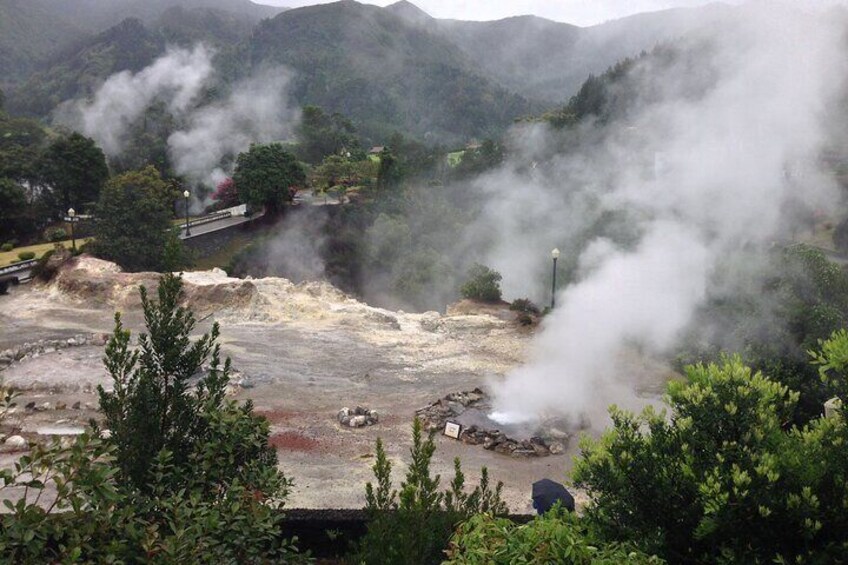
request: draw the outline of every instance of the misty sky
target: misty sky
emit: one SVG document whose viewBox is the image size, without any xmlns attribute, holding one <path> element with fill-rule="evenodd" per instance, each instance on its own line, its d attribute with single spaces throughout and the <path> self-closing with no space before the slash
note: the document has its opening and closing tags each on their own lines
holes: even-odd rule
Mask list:
<svg viewBox="0 0 848 565">
<path fill-rule="evenodd" d="M 411 1 L 434 17 L 470 20 L 488 20 L 526 14 L 532 14 L 554 20 L 585 26 L 637 13 L 677 7 L 702 5 L 710 2 L 706 0 L 413 0 Z M 319 3 L 315 0 L 253 0 L 260 3 L 295 7 Z M 366 2 L 384 6 L 396 0 L 371 0 Z"/>
</svg>

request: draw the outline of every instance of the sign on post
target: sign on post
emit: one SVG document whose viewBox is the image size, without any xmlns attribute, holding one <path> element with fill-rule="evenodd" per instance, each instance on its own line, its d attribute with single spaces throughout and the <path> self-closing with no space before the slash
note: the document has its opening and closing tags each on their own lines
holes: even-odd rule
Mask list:
<svg viewBox="0 0 848 565">
<path fill-rule="evenodd" d="M 460 435 L 461 428 L 459 424 L 451 422 L 447 422 L 445 425 L 444 434 L 445 435 L 454 439 L 458 439 Z"/>
</svg>

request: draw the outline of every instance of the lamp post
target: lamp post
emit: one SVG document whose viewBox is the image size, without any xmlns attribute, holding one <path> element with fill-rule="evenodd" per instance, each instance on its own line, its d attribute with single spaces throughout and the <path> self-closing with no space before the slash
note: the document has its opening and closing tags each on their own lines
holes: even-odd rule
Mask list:
<svg viewBox="0 0 848 565">
<path fill-rule="evenodd" d="M 189 209 L 189 201 L 190 193 L 187 189 L 183 193 L 185 200 L 185 214 L 186 228 L 185 232 L 186 238 L 190 236 Z"/>
<path fill-rule="evenodd" d="M 75 217 L 76 213 L 73 208 L 69 208 L 67 213 L 70 220 L 70 229 L 72 241 L 72 248 L 73 252 L 76 252 L 75 237 L 74 229 Z"/>
<path fill-rule="evenodd" d="M 552 278 L 551 308 L 554 309 L 555 305 L 556 284 L 556 280 L 557 268 L 556 270 L 557 261 L 560 255 L 560 252 L 558 248 L 552 249 L 551 255 L 553 263 Z"/>
</svg>

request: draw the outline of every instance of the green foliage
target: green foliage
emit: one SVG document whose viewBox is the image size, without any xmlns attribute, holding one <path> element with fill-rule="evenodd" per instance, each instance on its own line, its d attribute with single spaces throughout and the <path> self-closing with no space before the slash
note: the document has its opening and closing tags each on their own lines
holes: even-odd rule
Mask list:
<svg viewBox="0 0 848 565">
<path fill-rule="evenodd" d="M 446 563 L 452 565 L 511 565 L 517 563 L 536 565 L 555 563 L 565 565 L 616 565 L 624 563 L 636 565 L 660 564 L 665 562 L 656 556 L 649 556 L 631 545 L 603 541 L 593 534 L 585 520 L 559 508 L 552 510 L 524 525 L 518 525 L 506 518 L 497 518 L 487 514 L 476 514 L 459 526 L 450 543 Z"/>
<path fill-rule="evenodd" d="M 35 253 L 31 251 L 26 251 L 22 252 L 18 252 L 18 259 L 22 261 L 27 261 L 32 259 L 35 258 Z"/>
<path fill-rule="evenodd" d="M 756 283 L 709 299 L 692 325 L 692 331 L 681 355 L 686 360 L 717 359 L 720 347 L 740 353 L 747 364 L 800 393 L 800 397 L 794 420 L 801 425 L 820 414 L 822 403 L 835 394 L 830 384 L 821 380 L 815 368 L 808 361 L 807 351 L 815 349 L 819 341 L 827 338 L 835 331 L 848 325 L 848 275 L 837 265 L 829 261 L 821 252 L 802 245 L 793 245 L 767 256 L 766 265 L 760 265 L 754 257 L 746 258 L 754 270 L 750 276 Z M 722 269 L 739 270 L 739 264 L 727 264 Z"/>
<path fill-rule="evenodd" d="M 143 493 L 149 490 L 151 468 L 164 451 L 169 454 L 168 465 L 175 470 L 166 475 L 175 482 L 169 485 L 156 484 L 176 492 L 193 482 L 209 494 L 220 492 L 234 481 L 261 492 L 263 498 L 284 495 L 288 484 L 284 477 L 276 473 L 276 452 L 267 444 L 268 426 L 265 420 L 252 415 L 251 404 L 239 407 L 224 398 L 230 371 L 229 359 L 222 366 L 217 341 L 219 330 L 215 324 L 211 331 L 192 343 L 189 336 L 195 325 L 194 314 L 179 305 L 182 283 L 179 277 L 167 273 L 160 280 L 157 301 L 151 300 L 143 286 L 141 295 L 148 333 L 140 335 L 137 350 L 130 350 L 130 333 L 124 329 L 118 314 L 114 333 L 107 346 L 104 362 L 114 382 L 114 391 L 108 392 L 99 387 L 101 408 L 105 417 L 104 425 L 110 429 L 122 478 Z M 190 380 L 208 360 L 209 369 L 191 389 Z"/>
<path fill-rule="evenodd" d="M 0 252 L 6 252 L 11 251 L 14 247 L 13 243 L 8 242 L 1 245 L 0 246 Z"/>
<path fill-rule="evenodd" d="M 462 286 L 460 291 L 463 298 L 492 303 L 499 302 L 501 298 L 500 282 L 503 278 L 499 273 L 483 265 L 475 264 L 469 271 L 467 280 Z"/>
<path fill-rule="evenodd" d="M 404 171 L 401 163 L 388 148 L 384 148 L 379 157 L 379 167 L 377 177 L 377 188 L 381 191 L 387 191 L 398 187 L 401 183 L 404 177 Z"/>
<path fill-rule="evenodd" d="M 159 302 L 142 299 L 149 333 L 140 337 L 138 350 L 129 350 L 129 333 L 118 323 L 106 350 L 105 364 L 115 380 L 115 392 L 99 391 L 110 437 L 100 440 L 97 427 L 77 437 L 68 448 L 56 442 L 47 447 L 37 444 L 10 469 L 0 470 L 0 486 L 7 512 L 0 517 L 0 550 L 4 558 L 16 563 L 75 562 L 130 563 L 223 563 L 230 564 L 308 561 L 285 536 L 281 510 L 290 482 L 276 469 L 276 453 L 268 444 L 268 422 L 254 415 L 250 403 L 240 406 L 223 399 L 229 368 L 229 359 L 220 370 L 216 341 L 217 327 L 192 345 L 187 338 L 195 322 L 191 313 L 177 306 L 181 281 L 167 274 L 160 283 Z M 196 371 L 211 352 L 211 370 L 189 391 L 185 385 L 186 378 Z M 5 388 L 0 417 L 4 416 L 13 397 Z M 160 449 L 155 452 L 141 445 L 148 440 Z"/>
<path fill-rule="evenodd" d="M 165 251 L 179 245 L 170 221 L 170 213 L 162 206 L 161 195 L 171 190 L 170 185 L 162 179 L 154 167 L 148 167 L 142 170 L 123 174 L 109 180 L 104 187 L 96 210 L 95 239 L 91 251 L 98 257 L 118 263 L 123 268 L 130 271 L 150 270 L 159 271 L 169 268 L 173 269 L 179 265 L 168 264 L 169 255 Z"/>
<path fill-rule="evenodd" d="M 0 178 L 0 239 L 8 239 L 28 232 L 28 207 L 24 190 L 18 183 L 6 178 Z"/>
<path fill-rule="evenodd" d="M 294 156 L 286 151 L 280 143 L 271 143 L 263 145 L 253 144 L 247 152 L 239 154 L 233 178 L 241 201 L 255 207 L 265 207 L 271 213 L 279 211 L 283 205 L 292 199 L 291 188 L 305 183 L 306 177 L 304 169 Z"/>
<path fill-rule="evenodd" d="M 614 408 L 610 410 L 614 426 L 599 440 L 584 439 L 574 474 L 576 483 L 587 490 L 594 501 L 586 513 L 607 539 L 636 542 L 672 562 L 749 563 L 796 562 L 830 562 L 848 549 L 845 533 L 848 520 L 842 510 L 848 501 L 848 462 L 844 456 L 846 429 L 844 419 L 817 419 L 804 428 L 788 428 L 799 394 L 743 365 L 737 356 L 716 364 L 692 366 L 686 369 L 687 381 L 670 383 L 667 398 L 671 416 L 648 409 L 639 417 Z M 821 367 L 839 363 L 823 354 Z"/>
<path fill-rule="evenodd" d="M 298 155 L 306 162 L 315 164 L 320 163 L 327 157 L 332 156 L 347 157 L 348 153 L 357 158 L 364 156 L 356 133 L 356 129 L 350 120 L 338 113 L 328 114 L 320 107 L 313 105 L 305 105 L 302 110 L 301 120 L 297 128 L 299 144 L 298 149 Z"/>
<path fill-rule="evenodd" d="M 94 141 L 75 132 L 68 136 L 56 139 L 46 149 L 42 158 L 41 170 L 43 181 L 52 188 L 54 205 L 59 214 L 64 214 L 72 206 L 77 212 L 84 211 L 87 204 L 97 201 L 102 187 L 109 175 L 105 157 L 101 149 L 95 145 Z"/>
<path fill-rule="evenodd" d="M 454 460 L 455 476 L 447 490 L 439 491 L 440 475 L 431 476 L 430 463 L 436 448 L 432 434 L 424 439 L 421 421 L 416 418 L 413 424 L 413 444 L 410 449 L 411 461 L 399 491 L 393 489 L 391 477 L 391 464 L 379 439 L 376 446 L 376 461 L 373 469 L 377 483 L 376 488 L 370 481 L 366 486 L 366 506 L 370 519 L 366 533 L 353 560 L 358 563 L 393 565 L 397 564 L 422 565 L 441 562 L 444 549 L 456 524 L 474 514 L 482 512 L 505 514 L 507 510 L 501 499 L 502 484 L 498 483 L 494 490 L 490 488 L 487 468 L 483 467 L 480 482 L 470 493 L 465 493 L 465 478 L 458 458 Z"/>
<path fill-rule="evenodd" d="M 538 306 L 529 299 L 525 298 L 520 298 L 514 300 L 509 307 L 511 311 L 516 311 L 522 313 L 530 314 L 539 315 L 541 312 Z"/>
</svg>

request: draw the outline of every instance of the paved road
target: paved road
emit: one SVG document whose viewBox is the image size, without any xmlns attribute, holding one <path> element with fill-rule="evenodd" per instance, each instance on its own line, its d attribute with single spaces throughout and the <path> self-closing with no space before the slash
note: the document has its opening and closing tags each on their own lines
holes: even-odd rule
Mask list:
<svg viewBox="0 0 848 565">
<path fill-rule="evenodd" d="M 263 216 L 265 212 L 260 212 L 249 217 L 239 216 L 233 216 L 198 225 L 194 225 L 190 226 L 190 238 L 208 233 L 230 228 L 247 223 Z M 180 231 L 179 235 L 180 239 L 187 239 L 185 232 L 185 224 L 180 225 Z"/>
</svg>

